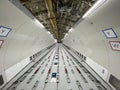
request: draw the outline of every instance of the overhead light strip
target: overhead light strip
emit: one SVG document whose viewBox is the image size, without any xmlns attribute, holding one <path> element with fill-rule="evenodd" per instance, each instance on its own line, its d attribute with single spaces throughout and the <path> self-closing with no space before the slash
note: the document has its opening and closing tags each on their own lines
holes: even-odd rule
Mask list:
<svg viewBox="0 0 120 90">
<path fill-rule="evenodd" d="M 42 28 L 44 28 L 44 26 L 36 19 L 34 19 L 35 23 Z"/>
<path fill-rule="evenodd" d="M 69 32 L 72 32 L 73 30 L 73 28 L 69 29 Z"/>
<path fill-rule="evenodd" d="M 48 34 L 52 34 L 48 31 L 47 32 Z"/>
<path fill-rule="evenodd" d="M 98 0 L 88 11 L 84 14 L 82 18 L 83 18 L 83 19 L 87 17 L 91 14 L 98 8 L 102 5 L 103 5 L 103 3 L 107 0 Z"/>
</svg>

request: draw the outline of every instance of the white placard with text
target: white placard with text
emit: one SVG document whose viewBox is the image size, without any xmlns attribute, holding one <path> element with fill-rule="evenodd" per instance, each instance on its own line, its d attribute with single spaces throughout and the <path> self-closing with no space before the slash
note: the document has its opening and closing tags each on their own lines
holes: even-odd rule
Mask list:
<svg viewBox="0 0 120 90">
<path fill-rule="evenodd" d="M 103 30 L 103 32 L 107 39 L 108 38 L 117 38 L 117 34 L 115 32 L 112 28 L 107 29 Z"/>
<path fill-rule="evenodd" d="M 3 27 L 5 26 L 0 26 L 0 37 L 7 37 L 9 33 L 11 30 L 11 28 Z"/>
</svg>

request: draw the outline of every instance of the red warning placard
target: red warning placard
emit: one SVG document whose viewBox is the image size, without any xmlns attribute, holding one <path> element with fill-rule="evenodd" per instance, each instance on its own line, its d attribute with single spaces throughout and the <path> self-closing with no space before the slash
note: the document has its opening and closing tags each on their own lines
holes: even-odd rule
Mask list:
<svg viewBox="0 0 120 90">
<path fill-rule="evenodd" d="M 120 51 L 120 41 L 109 41 L 110 45 L 112 49 L 113 50 Z"/>
<path fill-rule="evenodd" d="M 4 40 L 0 40 L 0 49 L 2 47 Z"/>
</svg>

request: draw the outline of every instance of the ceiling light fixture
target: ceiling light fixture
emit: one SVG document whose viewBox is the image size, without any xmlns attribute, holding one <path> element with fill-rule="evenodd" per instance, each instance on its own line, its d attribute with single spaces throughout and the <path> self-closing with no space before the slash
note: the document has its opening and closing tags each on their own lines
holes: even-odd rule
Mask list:
<svg viewBox="0 0 120 90">
<path fill-rule="evenodd" d="M 36 19 L 34 19 L 35 23 L 42 28 L 44 28 L 44 26 Z"/>
<path fill-rule="evenodd" d="M 64 37 L 64 39 L 68 36 L 67 32 Z"/>
<path fill-rule="evenodd" d="M 68 34 L 69 33 L 66 33 L 66 37 Z"/>
<path fill-rule="evenodd" d="M 99 1 L 95 1 L 97 2 L 84 14 L 82 18 L 83 18 L 83 19 L 87 17 L 91 14 L 98 8 L 102 5 L 103 5 L 103 3 L 107 0 L 97 0 Z"/>
<path fill-rule="evenodd" d="M 55 44 L 57 41 L 55 38 L 54 40 Z"/>
<path fill-rule="evenodd" d="M 48 31 L 47 32 L 48 34 L 52 34 Z"/>
<path fill-rule="evenodd" d="M 72 32 L 73 30 L 73 28 L 69 29 L 69 32 Z"/>
</svg>

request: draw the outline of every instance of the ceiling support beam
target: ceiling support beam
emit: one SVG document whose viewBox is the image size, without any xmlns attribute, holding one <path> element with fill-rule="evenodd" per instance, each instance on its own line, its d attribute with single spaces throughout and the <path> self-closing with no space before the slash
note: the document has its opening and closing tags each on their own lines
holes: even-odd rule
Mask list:
<svg viewBox="0 0 120 90">
<path fill-rule="evenodd" d="M 45 2 L 48 12 L 48 16 L 50 19 L 53 29 L 55 33 L 56 39 L 59 40 L 59 32 L 57 26 L 55 14 L 53 8 L 53 4 L 52 0 L 45 0 Z"/>
</svg>

